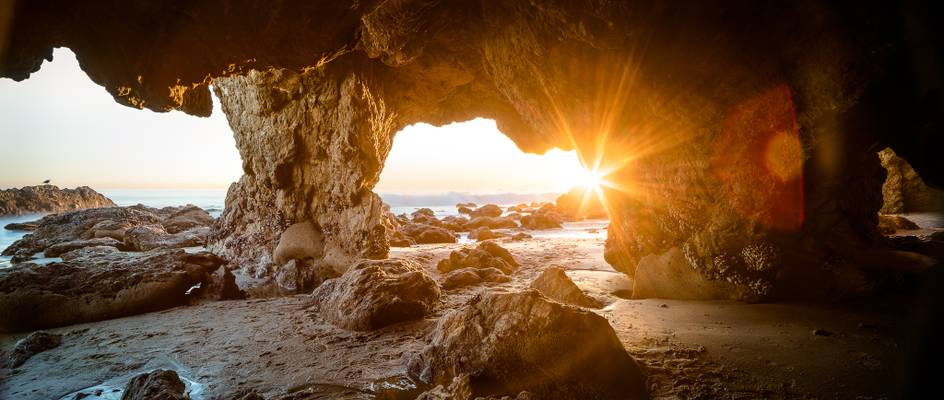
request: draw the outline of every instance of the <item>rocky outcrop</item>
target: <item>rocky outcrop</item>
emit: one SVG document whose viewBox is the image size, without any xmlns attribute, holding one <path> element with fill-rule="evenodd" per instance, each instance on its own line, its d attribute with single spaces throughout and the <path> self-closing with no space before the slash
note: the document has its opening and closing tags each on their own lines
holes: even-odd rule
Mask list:
<svg viewBox="0 0 944 400">
<path fill-rule="evenodd" d="M 8 230 L 19 231 L 31 231 L 35 230 L 38 226 L 38 221 L 30 221 L 32 222 L 18 223 L 11 223 L 4 226 L 4 229 Z"/>
<path fill-rule="evenodd" d="M 493 231 L 486 226 L 482 226 L 473 230 L 468 234 L 468 238 L 480 241 L 482 241 L 504 237 L 509 235 L 505 234 L 507 233 Z"/>
<path fill-rule="evenodd" d="M 550 213 L 536 213 L 521 217 L 521 226 L 528 229 L 537 230 L 558 229 L 562 228 L 562 222 L 561 218 L 554 214 Z"/>
<path fill-rule="evenodd" d="M 887 176 L 882 187 L 882 191 L 884 202 L 880 212 L 884 214 L 895 214 L 913 212 L 939 212 L 944 211 L 944 191 L 928 187 L 919 175 L 906 160 L 896 155 L 892 148 L 886 148 L 878 153 L 882 166 L 886 169 Z"/>
<path fill-rule="evenodd" d="M 169 400 L 185 400 L 190 398 L 185 393 L 186 386 L 181 380 L 175 371 L 169 370 L 158 369 L 147 373 L 144 373 L 134 376 L 127 385 L 121 397 L 122 400 L 150 400 L 154 399 Z"/>
<path fill-rule="evenodd" d="M 515 293 L 485 292 L 477 295 L 459 309 L 452 310 L 441 318 L 431 335 L 429 344 L 409 361 L 408 372 L 424 383 L 449 385 L 456 377 L 466 373 L 469 377 L 469 386 L 473 396 L 506 395 L 527 391 L 535 394 L 537 398 L 574 399 L 647 399 L 645 379 L 636 363 L 628 354 L 605 318 L 591 312 L 547 300 L 536 290 Z"/>
<path fill-rule="evenodd" d="M 709 280 L 697 272 L 678 248 L 674 248 L 664 254 L 658 255 L 649 255 L 642 258 L 637 266 L 632 295 L 633 299 L 658 298 L 664 298 L 690 300 L 711 300 L 726 299 L 757 300 L 751 297 L 752 293 L 749 288 L 738 286 L 725 280 Z"/>
<path fill-rule="evenodd" d="M 437 269 L 443 273 L 448 273 L 455 270 L 466 268 L 477 268 L 481 269 L 494 268 L 499 270 L 507 274 L 513 273 L 519 265 L 509 251 L 492 241 L 484 241 L 474 248 L 467 247 L 451 252 L 448 258 L 441 260 L 437 265 Z"/>
<path fill-rule="evenodd" d="M 113 318 L 169 308 L 187 303 L 187 291 L 192 287 L 205 281 L 208 274 L 221 266 L 225 260 L 207 252 L 188 253 L 183 250 L 158 250 L 142 253 L 115 253 L 72 258 L 68 261 L 42 265 L 24 263 L 0 270 L 0 332 L 14 332 L 53 327 Z"/>
<path fill-rule="evenodd" d="M 893 234 L 900 230 L 915 230 L 921 228 L 916 223 L 904 217 L 897 215 L 879 215 L 879 230 L 884 234 Z"/>
<path fill-rule="evenodd" d="M 470 214 L 470 218 L 474 219 L 481 217 L 500 217 L 503 213 L 502 209 L 498 206 L 494 204 L 487 204 L 473 210 Z"/>
<path fill-rule="evenodd" d="M 584 219 L 588 218 L 593 219 L 607 218 L 608 215 L 598 193 L 592 188 L 588 188 L 581 186 L 576 186 L 566 193 L 558 197 L 555 202 L 555 208 L 557 212 L 565 216 L 569 219 Z"/>
<path fill-rule="evenodd" d="M 41 185 L 39 186 L 29 186 L 18 189 L 12 189 L 0 190 L 0 215 L 15 215 L 33 213 L 56 213 L 74 210 L 116 206 L 111 200 L 86 186 L 81 186 L 74 189 L 61 189 L 52 185 Z"/>
<path fill-rule="evenodd" d="M 367 331 L 381 328 L 390 324 L 422 318 L 438 303 L 440 296 L 440 286 L 427 275 L 421 267 L 412 261 L 400 259 L 388 259 L 384 260 L 363 260 L 353 266 L 339 278 L 326 281 L 312 293 L 314 308 L 322 318 L 343 329 Z"/>
<path fill-rule="evenodd" d="M 440 2 L 424 0 L 339 3 L 289 0 L 274 8 L 209 0 L 180 9 L 177 5 L 130 2 L 91 5 L 54 1 L 16 3 L 0 75 L 25 80 L 57 46 L 75 50 L 84 70 L 122 104 L 160 111 L 176 109 L 203 116 L 212 110 L 208 86 L 213 84 L 234 132 L 245 175 L 232 186 L 213 247 L 246 268 L 270 264 L 280 233 L 295 223 L 312 220 L 326 235 L 323 261 L 341 270 L 359 258 L 384 258 L 388 251 L 380 201 L 372 192 L 396 131 L 417 121 L 439 125 L 479 117 L 491 118 L 524 151 L 539 153 L 554 147 L 577 150 L 584 165 L 605 173 L 604 193 L 611 217 L 605 257 L 617 269 L 633 276 L 642 258 L 679 248 L 698 275 L 750 288 L 758 297 L 792 296 L 810 278 L 841 279 L 834 271 L 853 269 L 856 251 L 882 241 L 876 229 L 882 174 L 875 149 L 893 147 L 932 185 L 944 185 L 944 160 L 935 150 L 942 147 L 941 104 L 932 97 L 944 69 L 935 67 L 941 51 L 929 37 L 939 18 L 915 4 L 896 4 L 892 13 L 883 4 L 813 0 L 796 3 L 738 2 L 687 2 L 679 8 L 611 1 L 541 1 Z"/>
<path fill-rule="evenodd" d="M 504 217 L 474 217 L 464 227 L 465 229 L 472 230 L 482 227 L 486 227 L 492 229 L 517 228 L 518 224 L 513 219 Z"/>
<path fill-rule="evenodd" d="M 537 290 L 550 299 L 558 301 L 562 303 L 591 308 L 602 308 L 602 302 L 586 294 L 568 277 L 563 269 L 559 267 L 552 267 L 543 271 L 539 277 L 532 282 L 531 288 Z"/>
<path fill-rule="evenodd" d="M 38 331 L 30 334 L 24 338 L 18 341 L 8 356 L 7 365 L 11 368 L 16 368 L 20 366 L 33 356 L 39 353 L 59 346 L 62 341 L 62 335 L 49 333 L 42 331 Z"/>
<path fill-rule="evenodd" d="M 449 243 L 456 243 L 458 238 L 450 231 L 444 228 L 424 224 L 412 223 L 400 227 L 400 231 L 414 242 L 418 244 Z"/>
<path fill-rule="evenodd" d="M 206 242 L 211 230 L 210 225 L 194 225 L 198 223 L 215 223 L 206 212 L 193 206 L 167 207 L 159 209 L 139 205 L 128 207 L 111 207 L 80 210 L 46 216 L 36 222 L 36 229 L 2 251 L 4 255 L 24 254 L 29 255 L 44 251 L 47 257 L 56 257 L 67 252 L 85 247 L 100 246 L 110 246 L 133 251 L 143 251 L 155 249 L 203 246 Z"/>
</svg>

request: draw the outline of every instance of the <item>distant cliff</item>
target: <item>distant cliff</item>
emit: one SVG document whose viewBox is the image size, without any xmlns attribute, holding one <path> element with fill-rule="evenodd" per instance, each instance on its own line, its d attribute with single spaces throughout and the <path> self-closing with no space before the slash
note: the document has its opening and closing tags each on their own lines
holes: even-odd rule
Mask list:
<svg viewBox="0 0 944 400">
<path fill-rule="evenodd" d="M 82 186 L 75 189 L 61 189 L 53 185 L 40 185 L 12 189 L 0 190 L 0 215 L 13 215 L 29 213 L 56 213 L 66 211 L 82 209 L 116 206 L 111 200 L 101 194 L 86 186 Z"/>
</svg>

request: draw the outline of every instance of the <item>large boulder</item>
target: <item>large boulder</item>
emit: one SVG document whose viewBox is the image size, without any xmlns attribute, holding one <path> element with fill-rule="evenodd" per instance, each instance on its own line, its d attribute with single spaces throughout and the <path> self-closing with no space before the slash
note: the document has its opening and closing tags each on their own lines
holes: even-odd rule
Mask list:
<svg viewBox="0 0 944 400">
<path fill-rule="evenodd" d="M 467 230 L 466 225 L 470 222 L 467 218 L 459 216 L 447 216 L 442 219 L 442 227 L 454 232 L 462 232 Z"/>
<path fill-rule="evenodd" d="M 454 234 L 445 228 L 424 224 L 411 223 L 400 227 L 401 232 L 418 244 L 451 243 L 456 243 L 457 240 Z"/>
<path fill-rule="evenodd" d="M 722 279 L 710 280 L 695 270 L 689 263 L 682 251 L 677 248 L 673 248 L 663 254 L 646 256 L 641 259 L 635 272 L 633 295 L 633 299 L 656 298 L 691 300 L 705 300 L 728 299 L 752 300 L 749 288 L 739 286 Z"/>
<path fill-rule="evenodd" d="M 551 267 L 542 272 L 540 276 L 532 282 L 531 287 L 539 291 L 548 298 L 558 301 L 562 303 L 591 308 L 600 308 L 603 306 L 602 302 L 589 296 L 585 293 L 568 277 L 563 269 L 559 267 Z"/>
<path fill-rule="evenodd" d="M 429 344 L 408 362 L 408 373 L 424 383 L 449 385 L 457 376 L 467 373 L 472 396 L 512 395 L 525 391 L 533 393 L 539 398 L 570 399 L 643 399 L 647 397 L 645 378 L 636 363 L 626 351 L 606 319 L 592 312 L 550 301 L 534 290 L 514 293 L 486 292 L 478 294 L 461 307 L 444 315 L 432 332 Z"/>
<path fill-rule="evenodd" d="M 474 219 L 478 217 L 500 217 L 503 213 L 502 209 L 498 206 L 494 204 L 487 204 L 476 209 L 470 213 L 470 217 Z"/>
<path fill-rule="evenodd" d="M 354 265 L 338 278 L 326 281 L 312 293 L 314 307 L 324 319 L 343 329 L 366 331 L 376 329 L 399 322 L 422 318 L 438 303 L 440 296 L 440 286 L 415 262 L 401 259 L 387 259 L 383 260 L 363 260 Z"/>
<path fill-rule="evenodd" d="M 74 189 L 61 189 L 52 185 L 41 185 L 37 186 L 29 186 L 17 189 L 0 190 L 0 215 L 14 215 L 32 213 L 56 213 L 74 210 L 116 206 L 111 200 L 86 186 L 81 186 Z"/>
<path fill-rule="evenodd" d="M 468 238 L 480 241 L 482 241 L 504 237 L 509 235 L 505 233 L 492 231 L 490 228 L 483 226 L 473 230 L 469 233 Z"/>
<path fill-rule="evenodd" d="M 293 259 L 320 258 L 324 250 L 324 236 L 321 231 L 315 224 L 309 221 L 293 224 L 282 233 L 273 255 L 276 264 L 284 264 Z"/>
<path fill-rule="evenodd" d="M 900 230 L 915 230 L 920 229 L 920 226 L 905 217 L 898 215 L 880 215 L 878 227 L 883 234 L 893 234 Z"/>
<path fill-rule="evenodd" d="M 451 252 L 448 258 L 441 260 L 437 265 L 437 269 L 443 273 L 448 273 L 455 270 L 466 268 L 495 268 L 507 274 L 511 274 L 519 267 L 517 262 L 507 249 L 505 249 L 493 241 L 484 241 L 474 248 L 464 248 Z"/>
<path fill-rule="evenodd" d="M 190 398 L 185 393 L 186 385 L 181 380 L 175 371 L 169 370 L 158 369 L 147 373 L 144 373 L 134 376 L 127 385 L 120 400 L 184 400 Z"/>
<path fill-rule="evenodd" d="M 68 261 L 43 265 L 24 263 L 0 270 L 0 332 L 16 332 L 75 324 L 149 312 L 186 304 L 188 289 L 207 280 L 208 274 L 223 264 L 224 260 L 208 252 L 189 253 L 179 250 L 158 250 L 140 253 L 127 253 L 123 252 L 74 258 Z"/>
<path fill-rule="evenodd" d="M 887 176 L 882 186 L 883 204 L 880 212 L 886 214 L 892 214 L 914 212 L 939 212 L 944 209 L 944 191 L 927 186 L 923 180 L 907 161 L 899 156 L 890 148 L 886 148 L 879 153 L 881 163 L 887 172 Z"/>
</svg>

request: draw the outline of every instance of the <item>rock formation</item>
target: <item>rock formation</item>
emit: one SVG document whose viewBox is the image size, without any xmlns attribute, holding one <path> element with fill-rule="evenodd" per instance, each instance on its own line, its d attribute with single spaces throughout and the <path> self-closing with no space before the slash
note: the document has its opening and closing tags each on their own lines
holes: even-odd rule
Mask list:
<svg viewBox="0 0 944 400">
<path fill-rule="evenodd" d="M 884 202 L 880 212 L 886 214 L 894 214 L 910 212 L 939 212 L 944 211 L 944 191 L 929 187 L 924 182 L 918 174 L 907 161 L 897 156 L 892 149 L 887 148 L 879 152 L 880 161 L 888 174 L 882 187 Z"/>
<path fill-rule="evenodd" d="M 170 400 L 185 400 L 191 398 L 185 394 L 186 385 L 181 380 L 175 371 L 159 369 L 150 372 L 137 375 L 132 378 L 126 387 L 121 398 L 123 400 L 149 400 L 153 399 Z"/>
<path fill-rule="evenodd" d="M 503 271 L 493 267 L 480 268 L 478 267 L 465 267 L 448 272 L 442 280 L 441 287 L 446 290 L 456 289 L 462 287 L 478 285 L 482 283 L 501 283 L 508 282 L 512 279 Z"/>
<path fill-rule="evenodd" d="M 97 254 L 44 265 L 24 263 L 0 270 L 0 332 L 18 332 L 114 318 L 173 307 L 187 303 L 186 292 L 194 286 L 207 280 L 208 274 L 220 267 L 225 260 L 207 252 L 188 253 L 183 250 L 157 250 L 141 253 L 121 253 Z"/>
<path fill-rule="evenodd" d="M 563 269 L 558 267 L 552 267 L 543 271 L 539 277 L 532 282 L 531 287 L 537 290 L 550 299 L 558 301 L 562 303 L 591 308 L 602 308 L 602 302 L 589 296 L 585 293 L 568 277 Z"/>
<path fill-rule="evenodd" d="M 0 215 L 15 215 L 33 213 L 56 213 L 74 210 L 116 206 L 111 200 L 86 186 L 81 186 L 74 189 L 61 189 L 52 185 L 42 185 L 38 186 L 29 186 L 17 189 L 0 190 Z"/>
<path fill-rule="evenodd" d="M 599 195 L 594 189 L 581 186 L 576 186 L 566 193 L 558 197 L 555 202 L 556 211 L 570 219 L 599 218 L 607 218 L 608 215 Z"/>
<path fill-rule="evenodd" d="M 466 268 L 495 268 L 507 274 L 513 273 L 519 265 L 510 252 L 493 241 L 484 241 L 474 248 L 464 248 L 451 252 L 448 258 L 441 260 L 437 265 L 437 269 L 443 273 L 448 273 L 455 270 Z"/>
<path fill-rule="evenodd" d="M 364 260 L 354 265 L 339 278 L 326 281 L 312 293 L 314 307 L 322 318 L 341 328 L 353 330 L 374 330 L 394 323 L 422 318 L 438 303 L 440 295 L 439 285 L 427 275 L 423 269 L 414 262 L 398 259 Z"/>
<path fill-rule="evenodd" d="M 8 356 L 8 366 L 11 368 L 16 368 L 23 364 L 30 358 L 36 354 L 59 346 L 62 341 L 62 335 L 49 333 L 42 331 L 36 331 L 18 341 Z"/>
<path fill-rule="evenodd" d="M 518 293 L 483 292 L 477 295 L 462 307 L 443 316 L 432 333 L 429 345 L 409 361 L 408 370 L 415 377 L 426 383 L 448 385 L 461 374 L 467 374 L 473 396 L 506 395 L 527 391 L 541 398 L 570 399 L 647 399 L 645 379 L 634 360 L 628 355 L 606 319 L 594 313 L 547 300 L 538 292 L 532 290 Z"/>
<path fill-rule="evenodd" d="M 426 122 L 437 125 L 479 117 L 491 118 L 523 151 L 542 152 L 553 147 L 577 149 L 584 164 L 606 173 L 605 199 L 611 215 L 605 258 L 617 269 L 633 276 L 641 259 L 679 248 L 695 272 L 709 280 L 724 280 L 763 299 L 791 295 L 808 280 L 834 280 L 853 269 L 857 251 L 881 240 L 876 229 L 883 176 L 875 148 L 893 147 L 930 185 L 944 185 L 944 159 L 930 149 L 941 149 L 943 103 L 933 93 L 939 93 L 941 49 L 919 32 L 933 32 L 939 16 L 915 4 L 839 3 L 816 0 L 778 4 L 743 1 L 720 3 L 689 1 L 673 6 L 613 1 L 362 1 L 351 5 L 325 1 L 285 1 L 278 7 L 260 7 L 249 1 L 204 0 L 185 6 L 136 1 L 90 5 L 48 0 L 15 3 L 0 75 L 20 80 L 35 72 L 56 46 L 71 47 L 92 80 L 106 88 L 120 104 L 159 111 L 178 110 L 206 116 L 212 108 L 207 85 L 213 84 L 233 129 L 245 175 L 231 187 L 213 248 L 247 267 L 269 264 L 281 233 L 293 224 L 310 220 L 324 232 L 325 244 L 322 261 L 341 270 L 358 258 L 385 258 L 388 248 L 380 201 L 372 192 L 396 131 L 411 123 Z"/>
</svg>

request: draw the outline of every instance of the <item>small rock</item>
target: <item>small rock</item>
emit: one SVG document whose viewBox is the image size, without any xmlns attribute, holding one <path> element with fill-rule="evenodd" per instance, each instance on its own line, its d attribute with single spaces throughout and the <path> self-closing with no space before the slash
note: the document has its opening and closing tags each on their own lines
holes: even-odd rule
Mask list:
<svg viewBox="0 0 944 400">
<path fill-rule="evenodd" d="M 465 268 L 495 268 L 507 274 L 513 273 L 517 269 L 518 264 L 511 254 L 506 250 L 493 241 L 483 241 L 475 248 L 465 248 L 451 252 L 449 258 L 440 261 L 437 265 L 437 269 L 443 273 L 448 273 L 455 270 Z"/>
<path fill-rule="evenodd" d="M 501 208 L 494 204 L 488 204 L 483 206 L 476 209 L 470 213 L 470 217 L 474 218 L 479 217 L 497 217 L 501 216 L 503 212 Z"/>
<path fill-rule="evenodd" d="M 62 340 L 62 336 L 58 334 L 53 334 L 42 331 L 37 331 L 18 341 L 11 352 L 8 359 L 8 364 L 10 368 L 15 368 L 21 365 L 34 355 L 39 353 L 59 346 Z"/>
<path fill-rule="evenodd" d="M 148 373 L 140 374 L 132 378 L 126 387 L 121 399 L 124 400 L 182 400 L 190 398 L 185 395 L 185 384 L 180 379 L 175 371 L 159 369 Z"/>
<path fill-rule="evenodd" d="M 441 285 L 443 289 L 448 290 L 480 284 L 484 282 L 497 283 L 509 282 L 511 278 L 501 271 L 495 268 L 476 268 L 468 267 L 449 272 L 445 277 Z"/>
<path fill-rule="evenodd" d="M 816 336 L 832 336 L 833 334 L 832 332 L 827 330 L 816 328 L 817 329 L 813 329 L 812 334 Z"/>
</svg>

